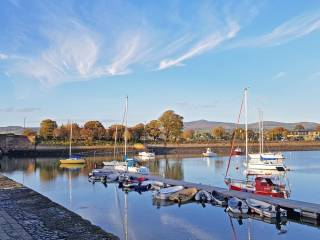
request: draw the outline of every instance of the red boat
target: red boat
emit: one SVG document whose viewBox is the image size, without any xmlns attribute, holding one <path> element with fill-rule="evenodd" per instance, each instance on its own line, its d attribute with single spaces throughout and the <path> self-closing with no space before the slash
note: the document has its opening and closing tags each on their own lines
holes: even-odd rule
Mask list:
<svg viewBox="0 0 320 240">
<path fill-rule="evenodd" d="M 270 179 L 272 178 L 262 177 L 256 177 L 254 181 L 238 180 L 231 179 L 229 178 L 225 179 L 225 182 L 228 186 L 229 190 L 233 190 L 237 191 L 248 192 L 260 195 L 265 195 L 273 197 L 284 198 L 288 198 L 289 194 L 285 187 L 285 185 L 280 184 L 276 184 Z"/>
<path fill-rule="evenodd" d="M 234 149 L 232 153 L 232 155 L 243 155 L 243 152 L 241 148 L 239 147 L 238 147 Z"/>
</svg>

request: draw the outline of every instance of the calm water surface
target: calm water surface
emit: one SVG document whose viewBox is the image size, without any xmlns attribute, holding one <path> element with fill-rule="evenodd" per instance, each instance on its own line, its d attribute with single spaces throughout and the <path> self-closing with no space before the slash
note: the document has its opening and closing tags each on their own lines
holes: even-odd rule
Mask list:
<svg viewBox="0 0 320 240">
<path fill-rule="evenodd" d="M 85 167 L 78 169 L 59 168 L 58 159 L 49 158 L 27 159 L 14 159 L 3 158 L 1 162 L 2 170 L 7 176 L 47 196 L 54 201 L 79 214 L 84 218 L 88 219 L 95 224 L 123 239 L 251 239 L 320 239 L 320 228 L 288 221 L 279 231 L 274 224 L 269 224 L 258 220 L 244 219 L 242 223 L 231 217 L 220 208 L 208 204 L 204 207 L 196 203 L 191 203 L 180 206 L 176 204 L 160 207 L 153 203 L 151 192 L 145 192 L 141 194 L 135 192 L 130 192 L 126 194 L 115 184 L 109 184 L 105 187 L 102 183 L 91 184 L 88 180 L 87 175 L 93 167 L 93 161 L 89 162 Z M 153 173 L 165 177 L 209 184 L 224 187 L 223 179 L 228 157 L 220 157 L 209 159 L 191 156 L 166 156 L 147 163 Z M 292 169 L 283 180 L 291 186 L 291 199 L 320 203 L 320 189 L 317 185 L 320 181 L 320 151 L 315 152 L 286 152 L 286 166 Z M 242 178 L 243 164 L 243 157 L 237 157 L 232 162 L 230 175 Z M 100 157 L 97 161 L 103 161 Z"/>
</svg>

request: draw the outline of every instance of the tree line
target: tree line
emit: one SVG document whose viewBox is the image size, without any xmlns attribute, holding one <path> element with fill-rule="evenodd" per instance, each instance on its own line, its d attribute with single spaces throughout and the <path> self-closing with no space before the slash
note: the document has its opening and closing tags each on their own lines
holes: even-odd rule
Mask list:
<svg viewBox="0 0 320 240">
<path fill-rule="evenodd" d="M 100 121 L 91 120 L 87 122 L 82 126 L 76 123 L 69 123 L 58 126 L 57 122 L 51 119 L 46 119 L 41 122 L 39 134 L 30 129 L 25 129 L 23 134 L 29 137 L 34 137 L 38 142 L 59 141 L 69 141 L 71 127 L 72 125 L 72 138 L 74 142 L 83 143 L 90 143 L 112 141 L 116 139 L 119 142 L 123 142 L 126 135 L 128 141 L 136 143 L 140 142 L 169 143 L 180 143 L 184 142 L 189 143 L 200 143 L 212 141 L 230 141 L 235 137 L 236 140 L 245 141 L 245 129 L 239 128 L 229 131 L 220 126 L 212 128 L 211 131 L 196 131 L 189 129 L 183 130 L 183 117 L 171 110 L 167 110 L 158 119 L 152 120 L 146 124 L 140 123 L 130 127 L 125 128 L 125 126 L 120 124 L 115 124 L 105 128 Z M 287 137 L 290 131 L 282 127 L 276 127 L 271 129 L 264 131 L 264 135 L 265 139 L 273 141 L 282 140 Z M 249 129 L 248 134 L 249 141 L 259 141 L 259 133 Z M 304 126 L 299 124 L 293 129 L 298 130 L 304 130 Z M 320 125 L 315 130 L 320 132 Z"/>
<path fill-rule="evenodd" d="M 152 120 L 146 124 L 140 123 L 134 126 L 126 128 L 124 125 L 119 124 L 115 124 L 105 128 L 100 121 L 93 120 L 87 122 L 82 126 L 76 123 L 69 123 L 58 126 L 57 122 L 51 119 L 45 119 L 40 124 L 39 134 L 30 129 L 24 130 L 23 135 L 30 137 L 34 136 L 40 141 L 44 142 L 53 140 L 60 141 L 69 141 L 71 129 L 72 127 L 72 137 L 73 141 L 91 143 L 99 141 L 114 141 L 116 138 L 118 142 L 123 142 L 126 136 L 128 141 L 135 142 L 151 141 L 156 142 L 162 142 L 166 143 L 171 142 L 178 142 L 181 140 L 183 128 L 183 117 L 171 110 L 167 110 L 158 119 Z"/>
</svg>

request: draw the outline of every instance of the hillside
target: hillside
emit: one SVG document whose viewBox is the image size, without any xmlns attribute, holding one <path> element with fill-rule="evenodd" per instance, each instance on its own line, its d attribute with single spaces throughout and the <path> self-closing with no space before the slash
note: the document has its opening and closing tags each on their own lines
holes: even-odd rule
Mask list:
<svg viewBox="0 0 320 240">
<path fill-rule="evenodd" d="M 9 126 L 5 127 L 0 127 L 0 134 L 9 133 L 13 133 L 18 135 L 22 133 L 24 129 L 23 127 L 19 126 Z M 36 127 L 32 127 L 30 128 L 37 132 L 40 129 Z"/>
<path fill-rule="evenodd" d="M 186 129 L 201 130 L 207 130 L 216 127 L 221 126 L 225 128 L 227 130 L 233 130 L 237 124 L 233 123 L 225 122 L 221 122 L 202 120 L 197 120 L 199 121 L 184 122 L 184 128 Z M 270 129 L 276 127 L 283 127 L 292 131 L 297 124 L 301 124 L 306 128 L 304 129 L 312 130 L 316 128 L 319 124 L 314 122 L 302 122 L 290 123 L 271 121 L 264 121 L 264 128 L 266 129 Z M 248 124 L 248 128 L 254 130 L 258 129 L 258 123 L 257 122 Z M 244 127 L 243 123 L 239 126 Z"/>
</svg>

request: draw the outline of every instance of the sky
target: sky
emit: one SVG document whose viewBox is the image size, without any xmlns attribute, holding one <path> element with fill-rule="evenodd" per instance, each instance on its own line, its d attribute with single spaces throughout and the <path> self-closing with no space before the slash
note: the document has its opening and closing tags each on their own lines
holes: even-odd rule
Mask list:
<svg viewBox="0 0 320 240">
<path fill-rule="evenodd" d="M 81 124 L 89 120 L 98 120 L 107 125 L 121 122 L 124 110 L 125 96 L 129 97 L 128 124 L 144 123 L 157 118 L 165 111 L 171 109 L 183 116 L 185 121 L 204 119 L 215 121 L 235 122 L 239 110 L 244 87 L 248 87 L 248 108 L 249 122 L 257 121 L 259 109 L 264 112 L 264 120 L 291 122 L 308 121 L 320 122 L 319 100 L 320 78 L 320 1 L 313 0 L 225 1 L 191 0 L 187 1 L 169 0 L 158 1 L 154 0 L 91 0 L 37 1 L 1 0 L 0 8 L 0 126 L 22 125 L 25 118 L 27 126 L 38 126 L 41 120 L 51 118 L 60 124 L 72 120 Z"/>
</svg>

